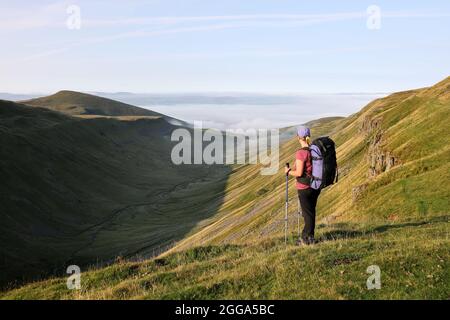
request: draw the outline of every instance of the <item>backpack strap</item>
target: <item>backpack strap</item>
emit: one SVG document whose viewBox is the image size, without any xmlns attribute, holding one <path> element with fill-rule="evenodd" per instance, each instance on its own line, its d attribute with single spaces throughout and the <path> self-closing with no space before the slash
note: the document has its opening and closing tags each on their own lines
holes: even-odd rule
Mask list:
<svg viewBox="0 0 450 320">
<path fill-rule="evenodd" d="M 316 150 L 312 149 L 310 149 L 311 155 L 311 159 L 315 161 L 319 160 L 323 160 L 323 157 L 319 156 Z M 313 155 L 313 151 L 314 153 L 316 156 Z"/>
<path fill-rule="evenodd" d="M 296 178 L 296 181 L 299 183 L 310 186 L 312 182 L 313 178 L 312 176 L 308 176 L 306 172 L 306 162 L 305 162 L 302 176 Z M 298 150 L 304 150 L 309 152 L 311 160 L 309 161 L 313 162 L 312 161 L 311 149 L 308 147 L 304 147 Z"/>
</svg>

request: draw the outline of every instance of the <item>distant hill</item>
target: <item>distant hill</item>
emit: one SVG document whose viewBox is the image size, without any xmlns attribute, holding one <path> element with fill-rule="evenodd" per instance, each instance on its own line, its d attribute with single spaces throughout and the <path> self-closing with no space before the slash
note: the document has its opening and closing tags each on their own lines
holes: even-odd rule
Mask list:
<svg viewBox="0 0 450 320">
<path fill-rule="evenodd" d="M 0 100 L 17 101 L 24 100 L 28 100 L 43 96 L 45 95 L 43 94 L 16 94 L 12 93 L 0 92 Z"/>
<path fill-rule="evenodd" d="M 325 129 L 327 125 L 332 125 L 338 120 L 344 119 L 344 117 L 327 117 L 323 118 L 310 121 L 302 125 L 309 127 L 313 132 L 315 128 L 320 128 L 321 131 Z M 298 126 L 291 126 L 289 127 L 281 128 L 280 131 L 280 140 L 281 142 L 285 142 L 290 139 L 291 139 L 297 135 L 297 130 Z"/>
<path fill-rule="evenodd" d="M 141 108 L 117 101 L 106 98 L 84 93 L 64 90 L 49 96 L 28 100 L 20 101 L 20 103 L 36 107 L 41 107 L 64 113 L 70 115 L 87 115 L 110 116 L 147 116 L 162 117 L 162 114 L 149 110 Z"/>
</svg>

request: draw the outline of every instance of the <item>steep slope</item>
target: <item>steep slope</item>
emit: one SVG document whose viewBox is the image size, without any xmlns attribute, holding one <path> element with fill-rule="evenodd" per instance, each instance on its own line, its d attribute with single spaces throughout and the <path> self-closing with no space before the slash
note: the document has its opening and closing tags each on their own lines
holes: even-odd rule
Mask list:
<svg viewBox="0 0 450 320">
<path fill-rule="evenodd" d="M 67 116 L 47 109 L 35 108 L 0 100 L 0 221 L 0 284 L 16 279 L 20 280 L 61 271 L 70 262 L 82 265 L 109 260 L 119 256 L 132 256 L 136 254 L 150 256 L 173 241 L 181 238 L 201 220 L 215 214 L 229 171 L 226 167 L 194 166 L 187 168 L 173 165 L 170 159 L 172 144 L 170 135 L 174 127 L 162 118 L 121 121 L 103 118 L 86 120 Z"/>
<path fill-rule="evenodd" d="M 338 144 L 341 169 L 344 173 L 341 183 L 332 188 L 323 198 L 321 207 L 325 214 L 345 215 L 350 217 L 384 221 L 388 220 L 392 221 L 413 220 L 424 216 L 449 214 L 448 199 L 450 195 L 450 189 L 446 183 L 450 177 L 449 163 L 443 159 L 449 159 L 450 147 L 447 143 L 450 131 L 446 121 L 449 117 L 450 109 L 450 77 L 432 87 L 397 93 L 383 99 L 376 100 L 348 120 L 346 126 L 335 136 Z"/>
<path fill-rule="evenodd" d="M 419 218 L 448 215 L 450 190 L 446 182 L 450 180 L 450 164 L 444 160 L 449 158 L 450 148 L 447 142 L 450 131 L 445 120 L 449 118 L 450 110 L 450 77 L 430 88 L 402 92 L 374 101 L 357 113 L 346 119 L 326 119 L 313 123 L 311 127 L 314 137 L 329 133 L 337 143 L 338 161 L 340 176 L 339 183 L 325 190 L 319 199 L 318 210 L 319 218 L 326 222 L 350 221 L 378 223 L 408 221 L 413 221 Z M 245 166 L 236 171 L 229 179 L 225 201 L 217 216 L 211 219 L 209 226 L 178 244 L 182 249 L 201 244 L 241 243 L 282 232 L 283 220 L 284 175 L 269 177 L 259 175 L 259 166 Z M 294 139 L 283 145 L 280 154 L 280 163 L 292 162 L 299 143 Z M 292 180 L 290 190 L 292 214 L 297 211 L 297 204 Z M 293 214 L 291 222 L 296 222 L 296 218 Z"/>
<path fill-rule="evenodd" d="M 130 116 L 136 116 L 159 117 L 163 116 L 162 114 L 106 98 L 84 93 L 64 90 L 50 96 L 43 97 L 34 99 L 21 101 L 21 103 L 32 106 L 45 108 L 71 115 L 84 116 Z"/>
<path fill-rule="evenodd" d="M 317 232 L 318 244 L 307 248 L 293 246 L 297 230 L 297 204 L 292 179 L 290 187 L 289 243 L 285 247 L 283 234 L 284 198 L 284 176 L 280 168 L 280 174 L 268 177 L 259 175 L 260 166 L 245 165 L 234 169 L 227 182 L 222 204 L 215 215 L 203 221 L 172 249 L 158 258 L 139 263 L 119 263 L 104 269 L 94 269 L 83 274 L 82 291 L 68 291 L 65 286 L 65 278 L 57 278 L 4 293 L 2 298 L 34 298 L 159 299 L 239 298 L 336 299 L 393 299 L 398 298 L 445 299 L 449 298 L 449 203 L 449 147 L 447 143 L 449 131 L 446 121 L 450 112 L 450 77 L 432 87 L 398 93 L 374 101 L 359 112 L 345 119 L 330 119 L 314 123 L 311 128 L 314 135 L 330 134 L 337 143 L 341 178 L 339 183 L 325 190 L 319 199 Z M 382 290 L 366 290 L 367 268 L 372 265 L 380 266 L 382 274 Z M 281 146 L 280 164 L 291 161 L 298 144 L 294 139 Z"/>
</svg>

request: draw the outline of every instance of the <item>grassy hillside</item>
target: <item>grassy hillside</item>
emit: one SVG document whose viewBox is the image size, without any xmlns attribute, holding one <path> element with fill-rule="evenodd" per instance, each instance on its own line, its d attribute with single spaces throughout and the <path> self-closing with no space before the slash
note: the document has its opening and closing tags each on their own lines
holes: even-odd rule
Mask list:
<svg viewBox="0 0 450 320">
<path fill-rule="evenodd" d="M 222 202 L 215 215 L 203 221 L 172 249 L 157 258 L 141 262 L 121 262 L 107 268 L 87 270 L 82 277 L 82 291 L 68 291 L 65 286 L 65 278 L 56 278 L 3 293 L 2 298 L 85 299 L 200 299 L 236 298 L 341 299 L 386 299 L 403 298 L 446 299 L 450 298 L 449 207 L 450 188 L 447 183 L 450 177 L 448 136 L 450 132 L 446 123 L 450 112 L 450 77 L 433 87 L 397 93 L 374 101 L 357 113 L 345 119 L 327 119 L 311 124 L 313 135 L 330 134 L 337 143 L 339 165 L 341 176 L 339 183 L 323 191 L 319 199 L 317 232 L 318 244 L 310 247 L 295 247 L 294 242 L 297 231 L 297 204 L 292 179 L 290 190 L 289 244 L 285 247 L 283 239 L 284 209 L 284 178 L 281 167 L 279 174 L 267 177 L 259 174 L 259 166 L 241 166 L 233 170 L 227 181 Z M 366 281 L 369 275 L 365 270 L 371 265 L 378 265 L 381 270 L 382 289 L 378 290 L 367 290 Z M 283 144 L 280 155 L 281 166 L 288 161 L 292 162 L 299 143 L 294 139 Z"/>
<path fill-rule="evenodd" d="M 93 269 L 82 274 L 81 280 L 82 290 L 67 290 L 65 277 L 30 284 L 21 288 L 0 294 L 1 299 L 407 299 L 449 299 L 449 263 L 448 242 L 436 237 L 444 231 L 442 224 L 423 221 L 415 225 L 380 226 L 374 229 L 365 229 L 360 235 L 356 230 L 349 237 L 326 241 L 307 248 L 300 248 L 291 244 L 285 246 L 280 237 L 233 245 L 207 246 L 197 247 L 143 262 L 123 262 L 101 269 Z M 366 283 L 368 276 L 366 269 L 371 265 L 378 265 L 381 269 L 381 290 L 367 290 Z M 327 227 L 321 227 L 320 235 L 339 236 L 340 232 Z"/>
<path fill-rule="evenodd" d="M 228 168 L 217 166 L 190 166 L 189 170 L 172 164 L 170 157 L 171 146 L 170 135 L 174 127 L 162 118 L 121 121 L 113 119 L 83 119 L 70 117 L 47 109 L 35 108 L 6 101 L 0 101 L 0 242 L 0 285 L 16 279 L 20 281 L 56 272 L 60 273 L 69 262 L 84 265 L 110 260 L 118 256 L 150 256 L 173 241 L 182 238 L 200 221 L 215 214 L 225 185 Z"/>
<path fill-rule="evenodd" d="M 156 112 L 155 112 L 117 101 L 89 94 L 64 90 L 50 96 L 43 97 L 29 100 L 21 101 L 21 103 L 32 106 L 47 108 L 52 110 L 61 112 L 66 114 L 79 116 L 84 115 L 88 116 L 92 115 L 103 116 L 136 116 L 159 117 L 164 116 Z"/>
<path fill-rule="evenodd" d="M 329 133 L 337 144 L 340 179 L 339 183 L 325 190 L 320 197 L 318 206 L 319 218 L 325 223 L 351 222 L 380 224 L 411 221 L 429 217 L 448 218 L 450 189 L 447 185 L 450 177 L 450 165 L 445 159 L 449 159 L 450 147 L 447 142 L 450 131 L 445 122 L 450 112 L 450 77 L 433 87 L 394 94 L 388 97 L 376 100 L 357 113 L 345 119 L 326 119 L 313 123 L 311 127 L 314 137 Z M 245 165 L 229 177 L 224 204 L 208 226 L 180 244 L 181 249 L 200 244 L 240 243 L 272 234 L 275 230 L 282 231 L 284 177 L 281 173 L 277 176 L 267 177 L 259 175 L 259 167 Z M 298 148 L 298 142 L 294 139 L 283 145 L 280 154 L 280 163 L 293 162 L 295 152 Z M 292 214 L 298 209 L 292 180 L 290 191 Z"/>
</svg>

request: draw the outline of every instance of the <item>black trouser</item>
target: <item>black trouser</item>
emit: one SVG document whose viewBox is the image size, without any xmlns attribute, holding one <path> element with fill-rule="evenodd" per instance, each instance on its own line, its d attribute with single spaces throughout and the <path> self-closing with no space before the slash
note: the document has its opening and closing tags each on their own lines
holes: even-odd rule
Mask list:
<svg viewBox="0 0 450 320">
<path fill-rule="evenodd" d="M 305 225 L 302 234 L 302 239 L 307 240 L 314 237 L 315 224 L 316 212 L 316 206 L 318 198 L 320 194 L 320 190 L 316 190 L 312 188 L 307 188 L 309 189 L 298 190 L 298 194 L 302 211 L 302 216 L 303 214 Z"/>
</svg>

